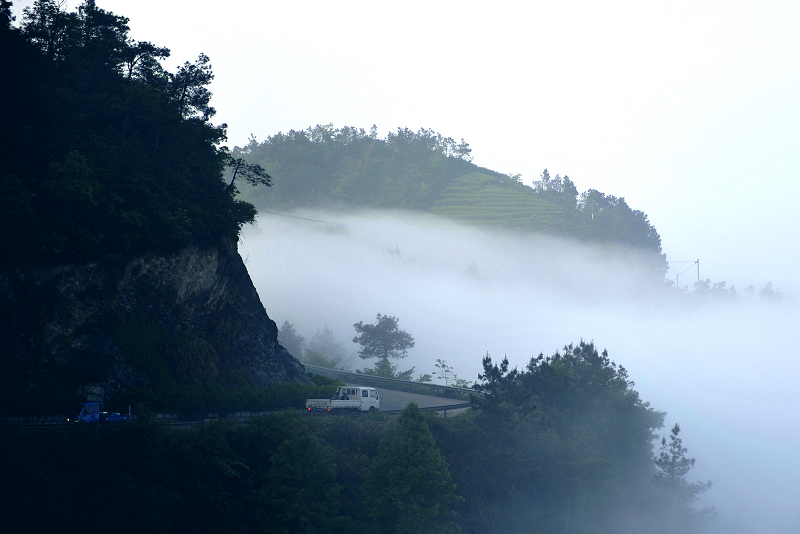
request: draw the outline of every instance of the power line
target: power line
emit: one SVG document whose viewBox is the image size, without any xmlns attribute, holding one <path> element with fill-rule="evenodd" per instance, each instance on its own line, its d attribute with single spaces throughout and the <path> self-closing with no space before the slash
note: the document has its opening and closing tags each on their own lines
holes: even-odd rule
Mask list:
<svg viewBox="0 0 800 534">
<path fill-rule="evenodd" d="M 270 210 L 265 210 L 263 209 L 259 212 L 267 213 L 279 216 L 309 221 L 313 222 L 317 222 L 321 223 L 347 227 L 349 225 L 343 224 L 345 223 L 334 222 L 304 217 L 278 212 Z"/>
<path fill-rule="evenodd" d="M 691 260 L 673 261 L 668 263 L 691 263 L 691 265 L 682 271 L 676 274 L 676 288 L 680 290 L 679 281 L 679 275 L 691 269 L 696 263 L 697 267 L 697 281 L 698 287 L 700 282 L 700 260 L 698 259 L 696 260 Z"/>
</svg>

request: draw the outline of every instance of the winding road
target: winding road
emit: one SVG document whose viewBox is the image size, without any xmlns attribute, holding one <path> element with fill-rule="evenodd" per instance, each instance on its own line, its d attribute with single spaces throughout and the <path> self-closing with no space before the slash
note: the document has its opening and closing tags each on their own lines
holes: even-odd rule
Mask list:
<svg viewBox="0 0 800 534">
<path fill-rule="evenodd" d="M 381 411 L 398 411 L 404 409 L 409 403 L 414 402 L 422 409 L 455 405 L 463 405 L 466 401 L 458 399 L 453 399 L 414 393 L 393 390 L 382 388 L 375 388 L 382 394 L 381 401 Z M 462 407 L 451 411 L 444 408 L 436 411 L 446 411 L 448 414 L 467 409 Z M 357 386 L 357 384 L 346 384 L 348 385 Z"/>
</svg>

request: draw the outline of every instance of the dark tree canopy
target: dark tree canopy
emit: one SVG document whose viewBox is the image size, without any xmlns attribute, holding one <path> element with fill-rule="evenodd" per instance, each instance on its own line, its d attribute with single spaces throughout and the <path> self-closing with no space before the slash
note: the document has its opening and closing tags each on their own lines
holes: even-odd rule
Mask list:
<svg viewBox="0 0 800 534">
<path fill-rule="evenodd" d="M 361 321 L 353 325 L 357 333 L 352 342 L 362 345 L 357 355 L 363 359 L 378 358 L 383 360 L 405 358 L 407 354 L 407 349 L 414 347 L 414 340 L 412 336 L 398 327 L 398 318 L 378 313 L 374 324 L 366 324 Z"/>
<path fill-rule="evenodd" d="M 397 207 L 427 210 L 453 179 L 475 167 L 471 162 L 469 146 L 463 139 L 459 142 L 428 129 L 413 132 L 407 128 L 400 128 L 385 139 L 379 139 L 375 125 L 370 131 L 348 126 L 336 128 L 329 124 L 306 129 L 279 133 L 260 144 L 252 137 L 247 145 L 233 150 L 234 156 L 259 164 L 274 178 L 274 186 L 268 196 L 257 190 L 243 189 L 243 197 L 257 204 L 259 208 L 291 208 L 308 206 Z"/>
<path fill-rule="evenodd" d="M 640 399 L 624 367 L 614 364 L 605 351 L 599 353 L 593 343 L 580 342 L 550 356 L 533 357 L 523 370 L 511 369 L 507 358 L 496 364 L 488 354 L 484 359 L 478 389 L 487 394 L 479 399 L 481 407 L 476 423 L 479 433 L 471 434 L 479 443 L 475 448 L 486 453 L 457 460 L 451 455 L 451 463 L 459 466 L 452 471 L 459 474 L 473 462 L 492 462 L 496 469 L 479 486 L 466 488 L 456 474 L 456 481 L 468 499 L 481 499 L 520 510 L 518 515 L 495 517 L 496 524 L 484 526 L 495 531 L 521 531 L 533 525 L 545 532 L 563 532 L 567 523 L 569 532 L 649 532 L 648 523 L 656 492 L 653 482 L 653 451 L 654 431 L 662 426 L 664 414 L 653 409 Z"/>
<path fill-rule="evenodd" d="M 398 318 L 378 313 L 375 324 L 366 324 L 361 321 L 353 325 L 357 333 L 352 342 L 362 345 L 357 355 L 363 359 L 378 358 L 374 371 L 368 371 L 368 374 L 375 374 L 379 376 L 409 379 L 413 374 L 414 368 L 398 374 L 396 365 L 391 364 L 390 359 L 399 359 L 407 357 L 407 349 L 414 347 L 414 340 L 412 336 L 398 327 Z"/>
<path fill-rule="evenodd" d="M 0 98 L 6 105 L 0 176 L 0 226 L 5 230 L 2 235 L 3 262 L 43 261 L 48 262 L 77 261 L 176 249 L 189 244 L 203 245 L 237 237 L 242 225 L 254 219 L 255 207 L 235 198 L 236 189 L 222 178 L 231 155 L 223 145 L 227 127 L 208 122 L 214 114 L 207 85 L 213 77 L 208 57 L 201 53 L 196 63 L 187 63 L 172 74 L 163 69 L 159 62 L 170 55 L 168 49 L 129 38 L 128 18 L 100 9 L 93 0 L 87 0 L 73 12 L 64 11 L 54 0 L 38 0 L 25 11 L 19 28 L 11 26 L 8 13 L 0 21 L 0 68 L 5 82 L 0 87 Z M 269 186 L 268 179 L 255 181 Z"/>
<path fill-rule="evenodd" d="M 271 178 L 261 166 L 257 164 L 249 164 L 242 157 L 238 158 L 230 157 L 226 163 L 231 170 L 231 180 L 228 187 L 233 187 L 237 178 L 243 178 L 249 185 L 254 186 L 262 185 L 271 186 Z"/>
</svg>

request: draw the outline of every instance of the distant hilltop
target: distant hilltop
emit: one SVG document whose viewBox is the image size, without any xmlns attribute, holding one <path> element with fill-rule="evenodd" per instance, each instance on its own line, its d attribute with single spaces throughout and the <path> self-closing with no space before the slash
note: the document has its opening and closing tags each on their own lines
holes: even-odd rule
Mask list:
<svg viewBox="0 0 800 534">
<path fill-rule="evenodd" d="M 260 143 L 252 137 L 247 145 L 233 149 L 233 155 L 264 168 L 272 179 L 272 188 L 240 187 L 240 197 L 262 210 L 289 210 L 297 208 L 367 208 L 420 210 L 471 224 L 569 237 L 584 242 L 621 246 L 639 251 L 650 257 L 654 274 L 663 278 L 667 270 L 667 262 L 661 248 L 661 238 L 644 213 L 629 207 L 624 198 L 608 195 L 592 189 L 580 194 L 568 176 L 551 177 L 546 168 L 533 186 L 522 184 L 520 176 L 509 176 L 472 164 L 471 148 L 463 139 L 459 142 L 426 129 L 414 132 L 404 127 L 379 139 L 375 125 L 368 132 L 361 128 L 319 125 L 303 130 L 277 134 Z"/>
</svg>

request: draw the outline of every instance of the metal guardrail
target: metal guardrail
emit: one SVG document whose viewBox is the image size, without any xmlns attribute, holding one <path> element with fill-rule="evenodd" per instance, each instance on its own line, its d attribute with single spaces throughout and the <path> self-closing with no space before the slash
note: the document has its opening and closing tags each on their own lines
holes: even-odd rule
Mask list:
<svg viewBox="0 0 800 534">
<path fill-rule="evenodd" d="M 55 416 L 5 416 L 5 422 L 15 424 L 22 426 L 56 426 L 65 425 L 68 423 L 66 415 L 57 415 Z"/>
<path fill-rule="evenodd" d="M 418 382 L 363 374 L 328 368 L 307 364 L 303 364 L 307 371 L 357 385 L 376 387 L 401 391 L 421 393 L 433 396 L 469 400 L 471 396 L 484 395 L 484 393 L 476 390 L 423 382 Z"/>
<path fill-rule="evenodd" d="M 446 405 L 427 407 L 420 407 L 419 409 L 422 411 L 429 411 L 444 412 L 445 416 L 448 411 L 452 410 L 456 410 L 473 407 L 471 402 L 466 402 L 460 404 Z M 397 412 L 401 412 L 403 410 L 392 410 L 385 413 Z"/>
</svg>

